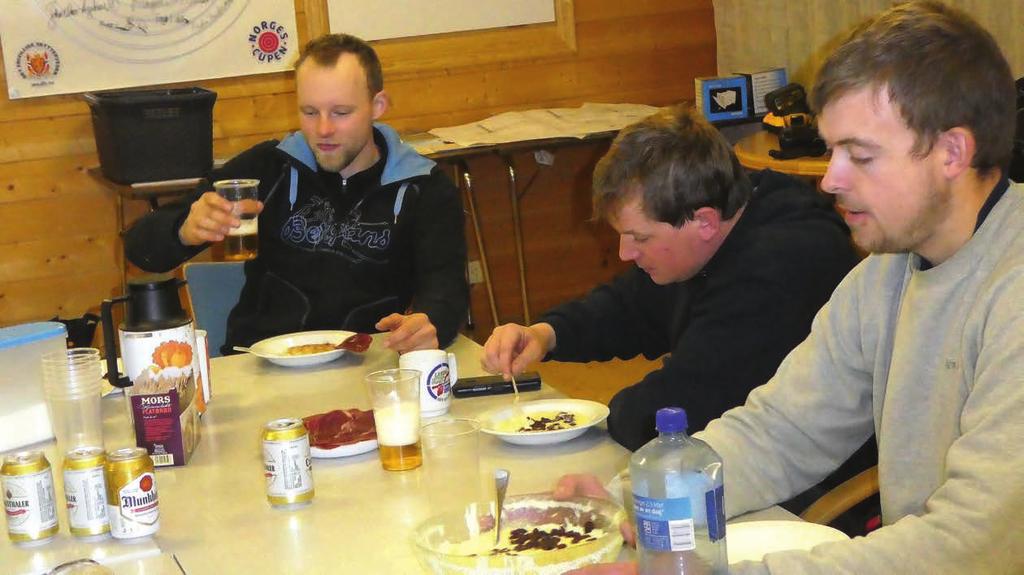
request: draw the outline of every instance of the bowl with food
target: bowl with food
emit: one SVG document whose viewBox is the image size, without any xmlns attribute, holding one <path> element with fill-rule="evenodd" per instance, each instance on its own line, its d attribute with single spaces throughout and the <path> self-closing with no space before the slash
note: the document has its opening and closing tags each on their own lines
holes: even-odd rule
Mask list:
<svg viewBox="0 0 1024 575">
<path fill-rule="evenodd" d="M 346 350 L 335 347 L 354 334 L 354 332 L 339 330 L 318 330 L 285 334 L 261 340 L 247 349 L 249 353 L 265 359 L 275 364 L 287 367 L 301 367 L 317 365 L 332 361 L 344 354 Z"/>
<path fill-rule="evenodd" d="M 625 516 L 622 506 L 608 500 L 582 496 L 563 500 L 554 500 L 550 493 L 508 496 L 503 507 L 500 538 L 495 539 L 493 506 L 471 505 L 461 512 L 442 513 L 428 519 L 415 528 L 412 542 L 421 565 L 429 572 L 440 575 L 498 574 L 537 575 L 555 575 L 591 564 L 614 561 L 621 550 L 623 541 L 619 527 Z"/>
<path fill-rule="evenodd" d="M 588 429 L 604 421 L 609 413 L 608 406 L 592 401 L 565 398 L 511 403 L 503 407 L 490 410 L 480 415 L 481 431 L 496 436 L 509 443 L 523 445 L 544 445 L 564 442 L 580 436 Z"/>
</svg>

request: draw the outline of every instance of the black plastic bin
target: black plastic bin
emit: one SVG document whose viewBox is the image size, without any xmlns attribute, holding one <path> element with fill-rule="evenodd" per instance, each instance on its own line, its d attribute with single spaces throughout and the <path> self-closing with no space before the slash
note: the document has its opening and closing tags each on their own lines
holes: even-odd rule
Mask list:
<svg viewBox="0 0 1024 575">
<path fill-rule="evenodd" d="M 212 168 L 212 111 L 217 95 L 212 91 L 195 87 L 176 89 L 121 91 L 87 93 L 83 96 L 90 106 L 95 140 L 103 174 L 107 179 L 123 184 L 168 180 L 203 176 Z"/>
</svg>

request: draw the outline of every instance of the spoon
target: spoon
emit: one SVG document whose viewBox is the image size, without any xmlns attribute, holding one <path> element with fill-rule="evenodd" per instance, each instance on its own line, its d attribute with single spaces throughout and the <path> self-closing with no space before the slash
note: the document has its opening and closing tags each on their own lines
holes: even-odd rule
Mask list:
<svg viewBox="0 0 1024 575">
<path fill-rule="evenodd" d="M 501 524 L 503 504 L 507 490 L 510 475 L 508 470 L 504 469 L 495 469 L 494 473 L 496 497 L 495 526 L 495 547 L 499 543 L 501 535 Z"/>
<path fill-rule="evenodd" d="M 514 375 L 510 374 L 510 378 L 514 393 L 512 413 L 515 418 L 525 421 L 526 415 L 519 403 L 520 397 L 517 384 Z"/>
</svg>

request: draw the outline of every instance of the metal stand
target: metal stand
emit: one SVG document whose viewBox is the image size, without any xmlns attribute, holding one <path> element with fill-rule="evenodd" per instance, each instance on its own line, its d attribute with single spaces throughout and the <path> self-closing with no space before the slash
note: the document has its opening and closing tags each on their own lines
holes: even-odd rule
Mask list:
<svg viewBox="0 0 1024 575">
<path fill-rule="evenodd" d="M 514 240 L 515 244 L 524 319 L 524 325 L 531 325 L 531 317 L 528 300 L 524 253 L 517 188 L 516 173 L 510 157 L 501 155 L 507 166 L 509 181 L 509 193 L 512 211 Z"/>
<path fill-rule="evenodd" d="M 484 285 L 488 300 L 494 328 L 499 325 L 495 299 L 489 272 L 489 267 L 480 226 L 475 206 L 475 194 L 473 189 L 472 178 L 468 165 L 465 161 L 460 159 L 456 163 L 456 171 L 460 172 L 466 195 L 466 203 L 476 240 L 477 248 L 480 259 Z"/>
</svg>

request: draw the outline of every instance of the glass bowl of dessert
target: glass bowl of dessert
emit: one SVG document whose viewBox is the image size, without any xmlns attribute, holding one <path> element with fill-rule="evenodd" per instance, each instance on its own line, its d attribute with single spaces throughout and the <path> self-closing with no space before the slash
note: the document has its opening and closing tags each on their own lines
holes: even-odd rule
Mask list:
<svg viewBox="0 0 1024 575">
<path fill-rule="evenodd" d="M 503 507 L 500 538 L 496 538 L 493 505 L 472 504 L 463 510 L 439 514 L 421 523 L 413 532 L 413 544 L 420 563 L 429 572 L 437 574 L 482 574 L 553 575 L 592 564 L 613 561 L 618 557 L 623 543 L 619 525 L 626 517 L 622 507 L 612 501 L 588 497 L 576 497 L 564 500 L 554 500 L 550 493 L 508 496 Z"/>
</svg>

